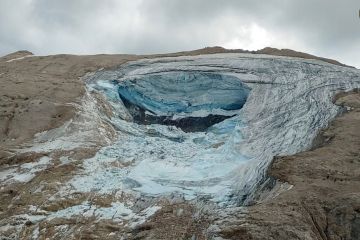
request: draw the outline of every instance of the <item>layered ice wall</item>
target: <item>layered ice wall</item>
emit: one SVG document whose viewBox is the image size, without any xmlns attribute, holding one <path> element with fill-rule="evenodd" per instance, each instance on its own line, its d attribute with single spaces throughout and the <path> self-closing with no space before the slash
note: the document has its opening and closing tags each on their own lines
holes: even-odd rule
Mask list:
<svg viewBox="0 0 360 240">
<path fill-rule="evenodd" d="M 96 187 L 104 191 L 111 191 L 114 187 L 147 195 L 162 195 L 178 193 L 189 199 L 201 196 L 206 196 L 217 201 L 246 201 L 259 183 L 263 181 L 266 169 L 274 155 L 286 155 L 309 149 L 319 129 L 326 127 L 329 121 L 342 109 L 331 102 L 336 92 L 349 90 L 360 87 L 360 74 L 359 70 L 329 64 L 314 60 L 246 54 L 216 54 L 209 55 L 143 60 L 128 63 L 115 70 L 98 72 L 86 81 L 90 89 L 104 93 L 113 107 L 116 117 L 110 120 L 117 129 L 119 137 L 114 144 L 101 150 L 94 158 L 89 160 L 87 169 L 98 177 L 74 180 L 74 186 L 84 190 Z M 198 131 L 183 131 L 178 119 L 209 119 L 208 116 L 222 116 L 218 120 L 206 125 Z M 118 161 L 125 166 L 110 174 L 105 168 L 93 170 L 92 166 L 100 161 Z M 203 124 L 204 120 L 194 121 L 186 121 L 186 125 Z"/>
<path fill-rule="evenodd" d="M 159 115 L 163 115 L 167 116 L 176 113 L 193 113 L 200 110 L 207 110 L 211 111 L 215 109 L 231 110 L 240 109 L 244 104 L 248 95 L 249 89 L 235 77 L 211 73 L 185 72 L 173 72 L 169 73 L 147 75 L 125 81 L 121 81 L 117 83 L 119 87 L 118 90 L 121 97 L 125 98 L 129 101 Z"/>
<path fill-rule="evenodd" d="M 249 93 L 249 88 L 244 85 L 236 77 L 209 73 L 185 72 L 174 72 L 170 73 L 157 74 L 145 76 L 115 83 L 120 97 L 132 116 L 134 121 L 143 124 L 153 124 L 155 123 L 176 126 L 187 132 L 194 131 L 201 131 L 205 130 L 212 125 L 232 116 L 244 105 Z"/>
</svg>

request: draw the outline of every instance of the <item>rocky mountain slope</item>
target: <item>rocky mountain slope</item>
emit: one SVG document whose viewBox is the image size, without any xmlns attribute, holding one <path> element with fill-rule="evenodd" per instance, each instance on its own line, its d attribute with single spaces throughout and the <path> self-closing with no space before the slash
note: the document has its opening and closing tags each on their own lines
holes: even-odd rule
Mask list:
<svg viewBox="0 0 360 240">
<path fill-rule="evenodd" d="M 334 106 L 333 99 L 337 93 L 354 90 L 360 86 L 360 70 L 342 66 L 337 62 L 287 50 L 266 49 L 251 54 L 238 50 L 227 50 L 217 47 L 188 52 L 154 56 L 110 55 L 83 56 L 61 55 L 39 57 L 23 51 L 0 58 L 1 110 L 1 163 L 0 174 L 1 196 L 1 212 L 0 231 L 4 239 L 65 239 L 140 239 L 355 239 L 359 236 L 358 195 L 359 130 L 358 121 L 359 94 L 355 92 L 339 96 Z M 325 132 L 319 132 L 339 114 L 343 114 Z M 258 54 L 263 52 L 278 55 L 300 56 L 304 59 Z"/>
</svg>

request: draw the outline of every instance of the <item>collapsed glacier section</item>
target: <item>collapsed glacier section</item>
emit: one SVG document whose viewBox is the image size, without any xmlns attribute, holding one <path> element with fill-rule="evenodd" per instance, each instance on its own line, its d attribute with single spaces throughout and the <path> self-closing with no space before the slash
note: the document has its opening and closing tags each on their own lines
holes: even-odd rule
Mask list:
<svg viewBox="0 0 360 240">
<path fill-rule="evenodd" d="M 141 76 L 125 79 L 97 79 L 88 83 L 89 88 L 104 93 L 113 107 L 117 117 L 111 119 L 112 123 L 118 131 L 119 139 L 112 145 L 104 148 L 92 159 L 87 161 L 88 169 L 91 173 L 89 178 L 76 179 L 72 184 L 79 190 L 90 191 L 94 188 L 104 192 L 111 192 L 115 189 L 121 189 L 127 192 L 135 191 L 152 196 L 179 194 L 188 199 L 199 197 L 211 198 L 217 201 L 223 201 L 231 195 L 232 171 L 249 158 L 232 148 L 234 144 L 242 139 L 240 132 L 242 126 L 239 111 L 244 105 L 251 90 L 236 77 L 214 73 L 188 72 L 178 71 L 169 73 Z M 111 170 L 101 167 L 103 162 L 118 162 L 123 167 Z"/>
<path fill-rule="evenodd" d="M 132 191 L 146 195 L 157 195 L 179 193 L 190 199 L 201 196 L 206 196 L 217 201 L 226 202 L 246 203 L 257 186 L 263 182 L 267 167 L 274 156 L 292 154 L 309 149 L 319 129 L 324 128 L 342 109 L 331 102 L 336 92 L 349 90 L 360 87 L 360 70 L 333 65 L 315 60 L 247 54 L 215 54 L 209 55 L 159 58 L 130 62 L 114 70 L 100 71 L 86 80 L 90 90 L 100 92 L 107 96 L 116 116 L 110 120 L 117 130 L 119 137 L 113 144 L 100 150 L 95 157 L 86 161 L 84 165 L 88 174 L 73 180 L 72 184 L 77 190 L 88 191 L 95 189 L 103 192 L 116 190 Z M 205 118 L 211 116 L 223 116 L 213 124 L 208 124 L 199 129 L 186 128 L 184 132 L 176 119 Z M 113 161 L 120 162 L 122 167 L 109 171 L 104 165 Z"/>
<path fill-rule="evenodd" d="M 194 131 L 202 131 L 215 124 L 235 115 L 235 111 L 230 111 L 240 109 L 244 104 L 249 93 L 249 88 L 244 85 L 236 77 L 210 73 L 184 72 L 174 72 L 168 73 L 148 75 L 136 78 L 118 82 L 117 84 L 119 95 L 121 99 L 131 114 L 135 122 L 146 124 L 157 124 L 173 125 L 179 127 L 187 132 Z"/>
</svg>

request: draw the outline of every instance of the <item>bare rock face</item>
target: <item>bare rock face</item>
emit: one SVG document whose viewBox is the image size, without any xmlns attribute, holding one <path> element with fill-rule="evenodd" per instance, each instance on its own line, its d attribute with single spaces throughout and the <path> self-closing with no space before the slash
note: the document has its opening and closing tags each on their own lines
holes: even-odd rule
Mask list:
<svg viewBox="0 0 360 240">
<path fill-rule="evenodd" d="M 360 71 L 329 60 L 289 50 L 266 49 L 253 53 L 241 50 L 231 50 L 215 47 L 189 52 L 149 56 L 109 55 L 85 56 L 61 55 L 39 57 L 23 51 L 0 58 L 1 119 L 0 124 L 0 235 L 8 238 L 91 239 L 291 239 L 359 239 L 359 166 L 360 139 L 359 92 L 344 93 L 360 87 Z M 281 56 L 263 55 L 259 52 Z"/>
</svg>

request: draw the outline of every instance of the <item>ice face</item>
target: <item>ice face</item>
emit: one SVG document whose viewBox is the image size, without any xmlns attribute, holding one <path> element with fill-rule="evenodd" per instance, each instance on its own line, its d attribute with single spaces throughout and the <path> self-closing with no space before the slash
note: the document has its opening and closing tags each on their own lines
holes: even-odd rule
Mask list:
<svg viewBox="0 0 360 240">
<path fill-rule="evenodd" d="M 121 98 L 126 100 L 151 112 L 158 115 L 169 116 L 178 113 L 191 113 L 202 110 L 210 112 L 215 109 L 230 110 L 236 110 L 241 108 L 244 104 L 249 93 L 250 89 L 246 86 L 236 77 L 218 74 L 208 73 L 184 72 L 173 72 L 175 73 L 153 74 L 126 80 L 118 83 L 118 90 Z"/>
<path fill-rule="evenodd" d="M 125 81 L 118 82 L 117 86 L 120 98 L 128 109 L 135 122 L 143 124 L 160 124 L 176 126 L 187 132 L 198 131 L 202 131 L 215 124 L 235 115 L 234 110 L 240 109 L 244 104 L 249 93 L 250 89 L 243 84 L 236 77 L 210 73 L 182 72 L 173 72 L 171 73 L 148 75 Z"/>
<path fill-rule="evenodd" d="M 250 89 L 237 78 L 232 76 L 209 73 L 183 72 L 174 72 L 170 73 L 149 75 L 123 81 L 99 81 L 94 87 L 99 90 L 103 91 L 114 105 L 125 106 L 132 117 L 134 122 L 142 124 L 159 124 L 176 126 L 187 132 L 196 131 L 203 131 L 215 124 L 235 115 L 244 104 L 248 96 Z"/>
</svg>

